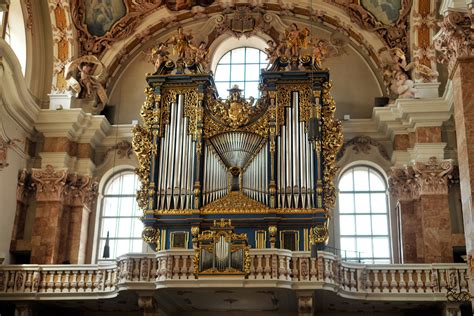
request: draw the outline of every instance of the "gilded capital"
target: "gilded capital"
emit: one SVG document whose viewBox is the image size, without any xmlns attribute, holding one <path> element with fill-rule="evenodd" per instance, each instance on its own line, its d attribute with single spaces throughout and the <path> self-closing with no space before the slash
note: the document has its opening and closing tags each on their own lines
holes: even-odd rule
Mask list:
<svg viewBox="0 0 474 316">
<path fill-rule="evenodd" d="M 36 201 L 59 201 L 61 200 L 67 177 L 67 169 L 59 169 L 55 170 L 52 165 L 47 165 L 45 169 L 40 169 L 32 168 L 32 180 L 36 187 Z"/>
<path fill-rule="evenodd" d="M 459 58 L 474 57 L 474 43 L 473 39 L 474 17 L 472 10 L 463 12 L 449 10 L 445 15 L 443 20 L 439 22 L 440 30 L 435 37 L 434 46 L 440 53 L 439 62 L 448 64 L 448 69 L 452 76 L 452 73 Z"/>
</svg>

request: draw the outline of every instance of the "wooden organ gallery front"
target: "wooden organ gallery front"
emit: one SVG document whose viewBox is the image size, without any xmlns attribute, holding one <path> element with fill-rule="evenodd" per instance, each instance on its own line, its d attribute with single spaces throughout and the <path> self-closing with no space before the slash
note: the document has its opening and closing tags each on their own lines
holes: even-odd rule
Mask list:
<svg viewBox="0 0 474 316">
<path fill-rule="evenodd" d="M 138 173 L 142 186 L 138 193 L 139 206 L 145 211 L 142 220 L 144 224 L 143 239 L 156 251 L 168 249 L 185 248 L 196 250 L 195 274 L 199 275 L 212 274 L 246 274 L 249 266 L 248 248 L 282 248 L 292 250 L 310 250 L 313 244 L 320 250 L 328 238 L 328 224 L 331 209 L 335 203 L 335 190 L 333 179 L 337 170 L 335 158 L 342 143 L 342 124 L 334 118 L 335 104 L 330 94 L 331 84 L 328 71 L 311 67 L 288 67 L 284 70 L 276 69 L 261 72 L 260 96 L 257 101 L 244 99 L 239 87 L 232 88 L 226 101 L 218 98 L 211 74 L 180 71 L 156 73 L 147 77 L 146 100 L 141 109 L 143 124 L 135 126 L 133 145 L 139 161 Z M 171 62 L 164 66 L 174 68 Z"/>
</svg>

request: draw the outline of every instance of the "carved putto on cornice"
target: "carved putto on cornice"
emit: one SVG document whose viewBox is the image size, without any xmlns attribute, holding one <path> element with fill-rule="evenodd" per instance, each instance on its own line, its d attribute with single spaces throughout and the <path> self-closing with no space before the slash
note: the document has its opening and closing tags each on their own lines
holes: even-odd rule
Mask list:
<svg viewBox="0 0 474 316">
<path fill-rule="evenodd" d="M 105 67 L 101 61 L 96 57 L 92 55 L 87 55 L 75 59 L 66 64 L 65 69 L 65 78 L 68 84 L 68 88 L 73 91 L 73 92 L 78 99 L 92 100 L 94 109 L 94 114 L 100 113 L 108 101 L 108 98 L 103 84 L 107 76 L 107 72 Z"/>
<path fill-rule="evenodd" d="M 439 22 L 440 30 L 436 35 L 434 41 L 435 47 L 440 53 L 438 60 L 439 62 L 448 64 L 448 69 L 451 74 L 459 58 L 471 57 L 474 56 L 474 13 L 468 11 L 464 12 L 454 11 L 448 11 L 444 17 L 443 21 Z"/>
<path fill-rule="evenodd" d="M 344 155 L 347 148 L 352 147 L 353 151 L 356 155 L 362 153 L 366 154 L 370 154 L 372 147 L 376 147 L 380 155 L 386 160 L 390 160 L 390 157 L 387 152 L 385 148 L 382 144 L 368 136 L 356 136 L 345 143 L 342 147 L 337 156 L 337 160 L 341 159 Z"/>
<path fill-rule="evenodd" d="M 66 181 L 67 175 L 67 169 L 61 169 L 55 170 L 53 166 L 47 165 L 45 169 L 32 169 L 32 180 L 35 185 L 36 189 L 36 197 L 37 201 L 60 201 Z"/>
<path fill-rule="evenodd" d="M 389 176 L 389 190 L 394 197 L 401 201 L 407 201 L 416 199 L 421 195 L 431 195 L 448 194 L 448 184 L 449 176 L 453 170 L 453 165 L 451 160 L 439 160 L 435 157 L 431 157 L 427 162 L 416 162 L 413 166 L 395 167 L 391 168 Z"/>
</svg>

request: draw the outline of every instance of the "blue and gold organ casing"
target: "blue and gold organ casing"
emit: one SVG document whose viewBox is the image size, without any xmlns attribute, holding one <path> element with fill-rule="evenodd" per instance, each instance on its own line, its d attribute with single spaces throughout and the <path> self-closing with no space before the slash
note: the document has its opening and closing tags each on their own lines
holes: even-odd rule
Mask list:
<svg viewBox="0 0 474 316">
<path fill-rule="evenodd" d="M 142 220 L 144 224 L 143 239 L 155 250 L 198 247 L 202 233 L 211 231 L 221 219 L 229 220 L 235 233 L 246 237 L 250 248 L 283 248 L 295 251 L 309 250 L 312 244 L 322 247 L 327 240 L 329 213 L 335 202 L 334 176 L 336 172 L 335 156 L 342 143 L 341 123 L 334 119 L 335 105 L 330 93 L 329 72 L 312 68 L 307 70 L 262 71 L 260 88 L 261 96 L 256 100 L 243 98 L 241 90 L 236 86 L 229 90 L 229 96 L 225 101 L 217 97 L 212 75 L 196 73 L 155 74 L 147 77 L 146 99 L 141 111 L 143 124 L 135 126 L 133 145 L 139 161 L 138 174 L 143 185 L 138 193 L 139 206 L 145 211 Z"/>
</svg>

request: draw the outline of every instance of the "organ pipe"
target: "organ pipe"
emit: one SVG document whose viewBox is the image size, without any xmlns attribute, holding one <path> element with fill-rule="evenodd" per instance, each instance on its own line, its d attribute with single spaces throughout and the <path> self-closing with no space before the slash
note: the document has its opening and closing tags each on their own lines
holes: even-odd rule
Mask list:
<svg viewBox="0 0 474 316">
<path fill-rule="evenodd" d="M 216 153 L 212 146 L 208 142 L 205 145 L 204 159 L 203 190 L 202 194 L 203 198 L 203 205 L 208 204 L 222 197 L 227 194 L 228 190 L 228 177 L 227 168 Z"/>
<path fill-rule="evenodd" d="M 268 170 L 267 166 L 269 162 L 268 156 L 269 156 L 268 144 L 265 144 L 258 153 L 243 173 L 242 177 L 243 193 L 251 198 L 256 200 L 266 205 L 270 204 L 269 203 L 268 193 L 269 179 Z"/>
</svg>

